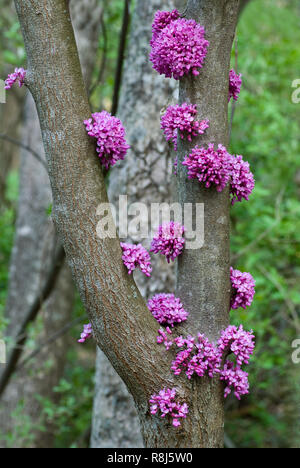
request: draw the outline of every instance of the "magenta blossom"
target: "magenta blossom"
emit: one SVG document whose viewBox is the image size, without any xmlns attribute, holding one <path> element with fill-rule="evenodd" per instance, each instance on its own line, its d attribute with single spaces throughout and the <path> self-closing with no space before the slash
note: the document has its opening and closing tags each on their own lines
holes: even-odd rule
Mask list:
<svg viewBox="0 0 300 468">
<path fill-rule="evenodd" d="M 240 202 L 244 199 L 248 201 L 251 194 L 254 188 L 255 184 L 254 176 L 250 170 L 249 163 L 244 161 L 242 156 L 238 155 L 237 157 L 232 156 L 231 163 L 231 183 L 232 205 L 233 205 L 238 201 Z"/>
<path fill-rule="evenodd" d="M 147 305 L 154 318 L 161 324 L 167 324 L 174 328 L 174 324 L 175 325 L 187 320 L 188 316 L 188 312 L 184 310 L 183 306 L 179 298 L 176 298 L 174 294 L 157 294 L 149 300 Z"/>
<path fill-rule="evenodd" d="M 151 264 L 151 260 L 149 252 L 140 244 L 136 245 L 133 244 L 121 243 L 121 247 L 123 251 L 123 255 L 122 258 L 124 264 L 127 268 L 130 275 L 138 266 L 144 274 L 150 278 L 152 270 Z"/>
<path fill-rule="evenodd" d="M 198 179 L 199 181 L 204 183 L 207 189 L 213 185 L 216 186 L 217 191 L 221 193 L 230 180 L 231 172 L 231 160 L 232 156 L 228 153 L 225 147 L 221 145 L 215 150 L 214 144 L 209 144 L 208 149 L 196 146 L 185 159 L 182 164 L 188 168 L 188 179 Z"/>
<path fill-rule="evenodd" d="M 16 68 L 14 72 L 15 73 L 10 74 L 6 80 L 5 83 L 5 89 L 7 90 L 11 89 L 14 83 L 18 82 L 19 87 L 21 88 L 24 84 L 27 71 L 22 68 Z"/>
<path fill-rule="evenodd" d="M 202 378 L 206 373 L 212 378 L 219 370 L 221 362 L 221 356 L 219 351 L 204 335 L 199 333 L 197 339 L 191 336 L 189 336 L 185 339 L 181 336 L 175 339 L 174 341 L 179 348 L 184 348 L 179 352 L 177 353 L 176 358 L 172 363 L 171 369 L 172 369 L 175 375 L 180 375 L 184 370 L 189 380 L 195 374 Z"/>
<path fill-rule="evenodd" d="M 92 327 L 91 323 L 84 325 L 83 332 L 81 334 L 81 338 L 77 341 L 80 343 L 85 343 L 86 340 L 91 338 L 92 336 Z"/>
<path fill-rule="evenodd" d="M 188 406 L 186 403 L 181 404 L 180 402 L 175 400 L 177 391 L 174 387 L 173 389 L 163 389 L 157 394 L 152 395 L 149 401 L 150 405 L 150 411 L 152 415 L 156 415 L 159 412 L 162 418 L 169 416 L 171 417 L 173 426 L 178 428 L 181 424 L 180 419 L 186 418 L 189 411 Z"/>
<path fill-rule="evenodd" d="M 152 39 L 151 43 L 156 40 L 157 36 L 160 34 L 163 29 L 173 21 L 178 19 L 179 17 L 179 13 L 176 9 L 170 12 L 168 11 L 157 11 L 155 15 L 153 24 L 152 25 L 152 33 L 153 31 Z"/>
<path fill-rule="evenodd" d="M 178 132 L 182 139 L 186 138 L 190 141 L 192 141 L 192 137 L 203 134 L 209 126 L 209 120 L 197 121 L 196 119 L 197 111 L 197 106 L 184 103 L 181 105 L 169 106 L 161 119 L 161 126 L 167 141 L 172 140 L 176 152 L 177 150 L 177 138 Z"/>
<path fill-rule="evenodd" d="M 110 166 L 114 166 L 119 160 L 124 160 L 127 152 L 130 147 L 127 143 L 125 137 L 125 130 L 120 120 L 105 111 L 100 112 L 102 113 L 94 113 L 90 119 L 84 121 L 88 135 L 97 139 L 97 146 L 96 151 L 98 152 L 100 160 L 103 166 L 108 170 Z"/>
<path fill-rule="evenodd" d="M 255 337 L 252 330 L 248 332 L 244 330 L 241 324 L 238 329 L 236 326 L 229 326 L 226 330 L 222 331 L 220 339 L 218 341 L 218 348 L 221 353 L 228 353 L 232 352 L 236 356 L 237 360 L 237 365 L 240 366 L 244 363 L 249 365 L 249 360 L 254 351 L 255 345 Z"/>
<path fill-rule="evenodd" d="M 154 237 L 152 242 L 150 251 L 156 254 L 160 253 L 163 255 L 165 255 L 168 262 L 173 261 L 181 254 L 184 248 L 185 240 L 183 237 L 185 229 L 180 223 L 176 223 L 172 221 L 172 222 L 160 226 L 157 233 Z"/>
<path fill-rule="evenodd" d="M 235 394 L 238 399 L 249 391 L 248 374 L 241 369 L 242 364 L 248 364 L 250 357 L 253 353 L 255 345 L 253 332 L 246 332 L 241 324 L 240 327 L 230 326 L 222 332 L 217 344 L 210 342 L 205 335 L 198 333 L 197 339 L 190 335 L 185 338 L 181 336 L 173 338 L 171 329 L 167 326 L 166 330 L 161 329 L 158 331 L 157 344 L 164 344 L 167 351 L 174 345 L 179 348 L 175 358 L 172 363 L 171 369 L 176 377 L 184 372 L 189 380 L 195 375 L 202 378 L 206 375 L 212 378 L 219 375 L 221 380 L 227 384 L 224 392 L 225 399 L 231 392 L 233 386 Z M 227 356 L 232 352 L 236 358 L 236 366 L 230 361 L 226 360 Z M 226 363 L 222 368 L 223 362 Z"/>
<path fill-rule="evenodd" d="M 248 373 L 242 370 L 239 366 L 235 367 L 233 362 L 227 360 L 225 364 L 223 369 L 220 374 L 220 380 L 226 382 L 226 387 L 224 393 L 225 399 L 232 392 L 231 387 L 233 387 L 235 395 L 239 401 L 243 395 L 249 394 L 249 388 Z"/>
<path fill-rule="evenodd" d="M 228 101 L 229 103 L 232 97 L 235 101 L 237 101 L 240 93 L 242 82 L 242 75 L 240 74 L 238 75 L 233 68 L 230 72 L 229 79 L 229 92 Z"/>
<path fill-rule="evenodd" d="M 178 80 L 191 72 L 194 76 L 199 75 L 199 69 L 203 67 L 204 61 L 207 54 L 207 50 L 209 43 L 205 38 L 205 33 L 204 28 L 193 20 L 188 20 L 181 18 L 169 22 L 170 16 L 168 17 L 166 26 L 161 30 L 165 20 L 161 15 L 161 20 L 154 20 L 153 30 L 154 34 L 150 43 L 152 48 L 150 55 L 150 60 L 153 64 L 153 68 L 160 74 L 164 75 L 168 78 L 173 78 Z"/>
<path fill-rule="evenodd" d="M 255 281 L 251 274 L 247 272 L 243 273 L 238 270 L 234 270 L 231 266 L 230 275 L 233 292 L 231 299 L 231 309 L 235 310 L 241 307 L 245 309 L 252 304 L 255 293 Z"/>
<path fill-rule="evenodd" d="M 172 339 L 168 337 L 168 335 L 172 335 L 172 330 L 168 327 L 165 328 L 167 329 L 159 329 L 158 332 L 157 340 L 157 344 L 164 344 L 165 347 L 167 351 L 170 349 L 173 344 L 173 340 Z"/>
</svg>

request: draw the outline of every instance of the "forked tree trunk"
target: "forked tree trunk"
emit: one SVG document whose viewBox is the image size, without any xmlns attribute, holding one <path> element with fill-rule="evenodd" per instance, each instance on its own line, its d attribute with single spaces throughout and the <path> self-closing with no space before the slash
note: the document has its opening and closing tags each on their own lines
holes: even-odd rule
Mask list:
<svg viewBox="0 0 300 468">
<path fill-rule="evenodd" d="M 154 71 L 148 57 L 150 48 L 149 44 L 151 37 L 151 25 L 155 13 L 158 9 L 171 10 L 177 6 L 182 12 L 185 1 L 161 0 L 139 0 L 133 16 L 127 58 L 124 64 L 124 76 L 121 90 L 118 115 L 124 124 L 127 131 L 127 139 L 131 148 L 123 163 L 115 167 L 111 174 L 108 194 L 111 202 L 118 208 L 119 195 L 127 195 L 128 206 L 135 202 L 144 203 L 149 207 L 151 203 L 171 203 L 173 196 L 175 181 L 172 161 L 174 157 L 170 145 L 166 143 L 160 127 L 160 110 L 171 100 L 178 101 L 178 81 L 165 79 Z M 142 438 L 136 410 L 131 396 L 123 383 L 103 353 L 99 349 L 97 357 L 97 367 L 93 416 L 93 423 L 91 443 L 92 448 L 121 448 L 142 446 Z M 153 272 L 150 281 L 137 272 L 135 276 L 136 282 L 145 300 L 158 292 L 173 292 L 175 285 L 175 270 L 160 256 L 153 256 L 152 260 Z M 139 236 L 131 233 L 126 241 L 140 241 Z M 148 249 L 150 240 L 146 239 L 143 243 Z"/>
<path fill-rule="evenodd" d="M 11 261 L 9 290 L 6 309 L 6 316 L 9 321 L 7 336 L 15 336 L 19 326 L 36 296 L 44 284 L 52 264 L 57 242 L 57 237 L 53 222 L 47 213 L 52 202 L 52 194 L 48 175 L 43 165 L 26 151 L 22 150 L 20 168 L 20 189 L 18 215 L 14 247 Z M 17 373 L 8 386 L 0 401 L 1 409 L 1 430 L 7 435 L 12 434 L 11 446 L 20 447 L 32 447 L 43 448 L 52 446 L 54 434 L 49 425 L 44 432 L 38 428 L 41 422 L 41 405 L 37 399 L 37 395 L 54 400 L 53 387 L 57 385 L 63 374 L 67 353 L 70 343 L 66 336 L 62 336 L 51 345 L 46 347 L 24 368 Z M 82 67 L 85 77 L 85 85 L 89 88 L 98 44 L 98 38 L 100 27 L 101 6 L 98 0 L 72 0 L 71 5 L 73 22 L 75 27 L 77 43 L 81 52 Z M 34 334 L 37 342 L 42 343 L 70 322 L 75 290 L 69 268 L 64 264 L 50 297 L 41 308 L 40 318 L 42 331 Z M 29 93 L 26 101 L 22 142 L 30 147 L 45 160 L 45 157 L 38 118 L 34 101 Z M 20 421 L 25 420 L 30 421 L 29 433 L 23 436 Z M 19 424 L 12 415 L 19 404 L 23 405 L 17 413 Z"/>
<path fill-rule="evenodd" d="M 97 205 L 108 202 L 104 181 L 95 152 L 94 142 L 87 137 L 82 121 L 90 115 L 89 107 L 80 70 L 77 52 L 65 0 L 41 0 L 38 5 L 28 0 L 15 0 L 25 41 L 29 69 L 27 81 L 37 105 L 48 163 L 54 201 L 54 217 L 66 251 L 67 257 L 83 301 L 91 319 L 97 343 L 105 353 L 133 395 L 138 411 L 145 445 L 152 447 L 223 447 L 223 408 L 222 389 L 219 384 L 196 380 L 189 382 L 183 377 L 175 378 L 170 371 L 170 362 L 163 348 L 156 345 L 157 324 L 148 311 L 141 296 L 132 279 L 123 266 L 118 238 L 106 239 L 97 238 Z M 182 92 L 190 88 L 193 81 L 194 97 L 198 101 L 202 93 L 201 76 L 207 84 L 205 101 L 207 117 L 216 119 L 212 124 L 209 138 L 218 143 L 226 143 L 228 81 L 230 53 L 237 19 L 238 0 L 215 0 L 209 1 L 188 1 L 186 16 L 198 19 L 206 28 L 211 47 L 207 62 L 199 78 L 183 80 Z M 190 320 L 192 332 L 199 329 L 214 338 L 217 333 L 212 327 L 221 327 L 228 321 L 229 291 L 229 267 L 227 259 L 228 243 L 228 209 L 224 193 L 219 200 L 224 208 L 223 218 L 219 223 L 224 230 L 218 231 L 224 240 L 225 254 L 219 253 L 220 241 L 215 246 L 217 259 L 225 258 L 226 265 L 219 265 L 218 277 L 221 281 L 215 284 L 216 304 L 210 304 L 210 310 L 217 318 L 209 317 L 209 326 L 199 320 L 205 309 L 204 296 L 189 285 L 189 290 L 202 310 L 197 316 L 193 307 L 192 314 L 196 321 Z M 167 419 L 154 418 L 150 415 L 148 402 L 150 395 L 163 387 L 172 387 L 176 385 L 180 396 L 190 405 L 190 414 L 179 429 L 172 427 Z M 210 254 L 212 247 L 206 245 L 203 251 L 195 251 L 195 257 Z M 211 197 L 205 200 L 215 206 L 215 195 L 210 192 Z M 215 271 L 208 255 L 207 266 Z M 221 310 L 219 302 L 221 297 L 225 299 Z M 182 185 L 186 187 L 187 181 L 181 177 Z M 206 223 L 214 222 L 211 217 L 207 217 Z M 204 273 L 212 276 L 210 271 Z"/>
</svg>

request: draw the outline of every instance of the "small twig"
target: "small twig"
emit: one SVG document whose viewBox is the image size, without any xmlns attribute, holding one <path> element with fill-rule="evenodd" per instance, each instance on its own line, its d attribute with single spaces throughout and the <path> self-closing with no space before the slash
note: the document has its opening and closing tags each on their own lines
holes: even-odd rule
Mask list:
<svg viewBox="0 0 300 468">
<path fill-rule="evenodd" d="M 231 141 L 232 132 L 233 126 L 234 117 L 236 109 L 236 102 L 233 98 L 232 102 L 232 106 L 230 122 L 229 133 L 229 141 Z M 237 74 L 238 72 L 238 38 L 236 33 L 235 38 L 235 70 Z"/>
<path fill-rule="evenodd" d="M 103 53 L 101 62 L 100 69 L 97 80 L 94 85 L 90 88 L 89 93 L 89 97 L 90 99 L 94 92 L 98 87 L 98 86 L 102 84 L 103 78 L 106 68 L 107 58 L 108 44 L 106 27 L 104 19 L 104 11 L 103 9 L 100 20 L 101 24 L 101 28 L 103 36 L 104 45 L 103 46 Z"/>
<path fill-rule="evenodd" d="M 47 347 L 53 343 L 62 336 L 66 334 L 71 328 L 81 322 L 85 316 L 86 315 L 84 315 L 80 317 L 66 324 L 66 325 L 51 336 L 44 342 L 34 350 L 16 367 L 15 372 L 17 372 L 23 368 L 27 363 L 29 361 L 35 357 L 46 347 Z"/>
<path fill-rule="evenodd" d="M 0 138 L 11 143 L 20 147 L 24 149 L 30 153 L 43 165 L 47 172 L 48 172 L 48 170 L 46 162 L 42 159 L 38 153 L 33 150 L 30 146 L 26 145 L 19 141 L 4 134 L 0 134 Z"/>
<path fill-rule="evenodd" d="M 130 21 L 130 0 L 124 0 L 124 5 L 123 20 L 121 32 L 120 36 L 118 57 L 115 78 L 114 91 L 113 98 L 112 111 L 112 115 L 116 115 L 118 109 L 119 97 L 122 79 L 122 75 L 124 59 L 126 44 L 127 35 L 129 27 Z"/>
<path fill-rule="evenodd" d="M 11 352 L 6 366 L 0 378 L 0 396 L 2 395 L 14 372 L 22 352 L 22 348 L 27 338 L 27 328 L 29 324 L 34 321 L 37 316 L 44 301 L 49 297 L 55 286 L 58 275 L 64 262 L 65 254 L 63 247 L 59 246 L 53 262 L 52 267 L 46 280 L 43 289 L 36 297 L 32 305 L 29 309 L 18 331 L 14 347 Z"/>
</svg>

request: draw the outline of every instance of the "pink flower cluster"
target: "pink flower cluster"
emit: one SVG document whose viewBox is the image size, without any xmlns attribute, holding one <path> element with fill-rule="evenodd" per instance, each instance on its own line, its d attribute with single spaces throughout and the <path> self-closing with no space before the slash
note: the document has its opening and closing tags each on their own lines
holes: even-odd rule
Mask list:
<svg viewBox="0 0 300 468">
<path fill-rule="evenodd" d="M 209 188 L 213 183 L 216 187 L 218 192 L 221 192 L 229 182 L 231 173 L 231 156 L 223 145 L 219 145 L 217 150 L 215 150 L 214 144 L 209 144 L 208 149 L 196 146 L 188 156 L 186 156 L 182 164 L 188 168 L 188 179 L 197 179 L 201 182 L 205 183 L 205 187 Z"/>
<path fill-rule="evenodd" d="M 223 369 L 220 374 L 220 380 L 225 381 L 226 385 L 224 392 L 225 399 L 232 391 L 231 387 L 233 387 L 236 398 L 240 400 L 242 395 L 245 395 L 249 393 L 249 388 L 248 373 L 244 371 L 239 367 L 235 367 L 233 362 L 227 360 L 225 364 Z"/>
<path fill-rule="evenodd" d="M 229 103 L 232 97 L 235 101 L 237 101 L 241 90 L 242 80 L 242 74 L 237 74 L 233 68 L 230 72 L 229 79 L 229 92 L 228 101 Z"/>
<path fill-rule="evenodd" d="M 178 14 L 175 9 L 172 13 L 157 11 L 153 25 L 153 36 L 150 43 L 151 47 L 150 60 L 153 64 L 153 68 L 161 74 L 163 74 L 168 78 L 172 77 L 177 80 L 191 72 L 194 76 L 199 75 L 199 68 L 202 68 L 206 56 L 209 43 L 205 38 L 205 33 L 204 28 L 193 20 L 188 20 L 181 18 L 177 18 Z"/>
<path fill-rule="evenodd" d="M 226 354 L 230 351 L 236 356 L 237 360 L 237 365 L 240 366 L 243 364 L 249 364 L 249 360 L 254 351 L 255 345 L 253 331 L 248 332 L 244 330 L 241 324 L 238 329 L 236 326 L 229 326 L 226 330 L 222 331 L 220 339 L 218 341 L 218 348 L 220 352 Z"/>
<path fill-rule="evenodd" d="M 156 254 L 160 253 L 163 255 L 165 255 L 168 262 L 173 261 L 181 254 L 184 248 L 185 240 L 183 237 L 185 228 L 180 223 L 170 222 L 159 227 L 157 234 L 154 237 L 151 244 L 151 249 L 150 251 Z"/>
<path fill-rule="evenodd" d="M 176 354 L 176 358 L 172 363 L 171 369 L 172 369 L 175 375 L 180 375 L 183 369 L 190 380 L 194 373 L 200 377 L 202 377 L 207 373 L 212 378 L 217 372 L 218 374 L 221 361 L 221 357 L 217 348 L 202 334 L 198 334 L 197 341 L 194 337 L 189 336 L 185 339 L 181 336 L 177 338 L 174 341 L 179 348 L 185 348 Z"/>
<path fill-rule="evenodd" d="M 153 32 L 151 43 L 156 40 L 157 36 L 161 33 L 162 30 L 173 21 L 177 20 L 180 16 L 178 10 L 174 9 L 174 10 L 170 12 L 168 11 L 158 11 L 156 12 L 152 26 L 152 34 Z"/>
<path fill-rule="evenodd" d="M 203 147 L 196 146 L 185 159 L 182 164 L 188 168 L 188 175 L 189 179 L 197 179 L 205 184 L 205 187 L 208 188 L 215 185 L 218 192 L 222 192 L 230 181 L 230 187 L 232 198 L 232 204 L 243 199 L 249 200 L 249 197 L 253 190 L 255 183 L 253 175 L 250 170 L 249 163 L 243 161 L 242 156 L 236 156 L 229 154 L 225 147 L 219 144 L 216 151 L 214 144 L 209 144 L 207 149 Z"/>
<path fill-rule="evenodd" d="M 22 68 L 16 68 L 14 72 L 15 73 L 10 74 L 6 80 L 5 83 L 5 89 L 7 90 L 11 89 L 14 83 L 18 82 L 20 89 L 24 84 L 27 71 Z"/>
<path fill-rule="evenodd" d="M 189 314 L 184 308 L 179 298 L 178 298 L 173 294 L 157 294 L 149 300 L 147 305 L 154 318 L 161 324 L 167 324 L 174 328 L 174 324 L 175 325 L 187 320 Z"/>
<path fill-rule="evenodd" d="M 188 405 L 185 403 L 182 404 L 178 401 L 176 401 L 176 394 L 177 392 L 175 388 L 171 389 L 163 389 L 157 394 L 152 395 L 149 401 L 150 405 L 150 411 L 152 415 L 156 415 L 159 411 L 163 419 L 168 415 L 172 418 L 172 423 L 174 427 L 179 427 L 181 424 L 180 419 L 185 418 L 189 412 Z"/>
<path fill-rule="evenodd" d="M 92 336 L 92 327 L 91 323 L 84 325 L 83 332 L 81 334 L 81 338 L 77 341 L 80 343 L 85 343 L 86 340 L 91 338 Z"/>
<path fill-rule="evenodd" d="M 150 277 L 152 271 L 151 260 L 149 252 L 140 244 L 137 245 L 125 243 L 120 243 L 121 247 L 123 251 L 122 259 L 124 264 L 127 268 L 130 275 L 138 266 L 141 270 L 147 277 Z"/>
<path fill-rule="evenodd" d="M 172 332 L 170 328 L 166 326 L 166 330 L 160 329 L 158 330 L 157 343 L 160 344 L 164 344 L 165 347 L 167 351 L 168 351 L 173 344 L 173 340 L 172 339 L 168 337 L 168 335 L 172 335 Z"/>
<path fill-rule="evenodd" d="M 125 130 L 120 119 L 116 118 L 106 111 L 102 111 L 101 113 L 94 113 L 90 119 L 84 121 L 88 135 L 97 139 L 97 147 L 96 151 L 98 152 L 101 163 L 108 170 L 110 166 L 114 166 L 119 160 L 124 160 L 127 152 L 130 147 L 127 143 L 125 137 Z"/>
<path fill-rule="evenodd" d="M 238 270 L 236 270 L 231 267 L 230 271 L 230 275 L 233 292 L 231 300 L 231 309 L 235 310 L 241 307 L 245 309 L 252 304 L 255 292 L 255 281 L 251 274 L 247 272 L 243 273 Z"/>
<path fill-rule="evenodd" d="M 232 168 L 231 173 L 231 183 L 232 205 L 236 204 L 236 201 L 241 202 L 243 198 L 248 201 L 251 194 L 255 186 L 255 182 L 254 177 L 250 169 L 249 163 L 244 161 L 241 155 L 235 156 L 237 157 L 232 156 L 231 165 Z"/>
<path fill-rule="evenodd" d="M 197 113 L 197 106 L 185 103 L 181 105 L 169 106 L 161 119 L 161 128 L 164 132 L 167 141 L 173 141 L 175 151 L 177 151 L 177 131 L 183 140 L 186 136 L 189 141 L 192 141 L 192 137 L 203 134 L 209 126 L 209 121 L 207 120 L 199 121 L 195 120 Z"/>
<path fill-rule="evenodd" d="M 244 331 L 242 324 L 240 327 L 230 326 L 222 332 L 219 340 L 216 345 L 212 343 L 202 334 L 198 334 L 197 339 L 189 335 L 186 339 L 181 336 L 174 339 L 171 338 L 172 332 L 168 326 L 165 332 L 162 328 L 158 331 L 157 344 L 164 344 L 167 351 L 175 344 L 180 350 L 176 355 L 171 367 L 175 375 L 179 375 L 184 371 L 189 380 L 195 374 L 200 377 L 207 375 L 212 378 L 216 375 L 219 375 L 221 380 L 227 384 L 224 394 L 225 398 L 231 393 L 231 387 L 233 387 L 235 394 L 238 399 L 243 395 L 248 393 L 249 387 L 248 378 L 248 374 L 241 369 L 242 364 L 248 364 L 255 347 L 254 336 L 252 330 L 250 332 Z M 223 369 L 222 366 L 223 361 L 232 352 L 236 358 L 236 367 L 232 361 L 226 360 Z"/>
</svg>

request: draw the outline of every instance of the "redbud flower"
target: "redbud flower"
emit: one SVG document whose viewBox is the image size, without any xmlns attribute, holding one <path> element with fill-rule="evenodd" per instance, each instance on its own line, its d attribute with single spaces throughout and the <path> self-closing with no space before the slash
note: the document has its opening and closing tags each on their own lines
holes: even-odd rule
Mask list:
<svg viewBox="0 0 300 468">
<path fill-rule="evenodd" d="M 175 388 L 171 389 L 165 388 L 160 391 L 159 394 L 153 394 L 149 400 L 150 406 L 150 411 L 152 415 L 156 415 L 159 412 L 162 418 L 165 418 L 167 415 L 171 417 L 173 426 L 178 428 L 181 424 L 180 419 L 186 418 L 189 411 L 188 406 L 186 403 L 181 404 L 180 402 L 175 400 L 177 392 Z"/>
<path fill-rule="evenodd" d="M 14 72 L 15 73 L 10 74 L 6 80 L 5 83 L 5 89 L 7 90 L 11 89 L 14 83 L 18 82 L 19 87 L 21 88 L 24 84 L 27 71 L 22 68 L 16 68 Z"/>
<path fill-rule="evenodd" d="M 250 357 L 253 354 L 255 346 L 253 331 L 248 332 L 244 330 L 241 324 L 238 329 L 236 326 L 229 326 L 226 330 L 222 331 L 220 339 L 218 341 L 218 348 L 221 353 L 227 352 L 228 353 L 231 351 L 236 356 L 237 360 L 237 365 L 240 366 L 244 363 L 248 365 Z"/>
<path fill-rule="evenodd" d="M 205 184 L 205 188 L 209 188 L 211 185 L 215 185 L 218 192 L 222 191 L 230 180 L 231 170 L 231 160 L 232 156 L 229 154 L 224 146 L 220 145 L 216 151 L 213 144 L 209 144 L 208 149 L 196 146 L 188 156 L 186 156 L 182 164 L 188 167 L 188 179 L 197 179 Z"/>
<path fill-rule="evenodd" d="M 176 324 L 180 323 L 188 319 L 188 312 L 184 310 L 183 306 L 179 298 L 176 298 L 174 294 L 157 294 L 149 300 L 147 305 L 154 318 L 161 324 L 169 324 L 172 328 Z"/>
<path fill-rule="evenodd" d="M 164 28 L 168 25 L 173 21 L 178 19 L 179 17 L 179 13 L 176 9 L 170 12 L 168 11 L 157 11 L 155 15 L 153 24 L 152 25 L 152 30 L 153 34 L 151 43 L 153 41 L 154 41 Z"/>
<path fill-rule="evenodd" d="M 252 304 L 255 292 L 255 281 L 250 273 L 243 273 L 238 270 L 234 270 L 231 266 L 230 275 L 233 292 L 231 299 L 231 309 L 237 309 L 241 307 L 245 309 Z"/>
<path fill-rule="evenodd" d="M 127 267 L 129 275 L 139 266 L 141 270 L 146 276 L 150 277 L 152 271 L 150 254 L 141 244 L 135 245 L 134 244 L 120 243 L 121 247 L 123 251 L 123 255 L 122 257 L 124 265 Z"/>
<path fill-rule="evenodd" d="M 169 106 L 161 119 L 161 126 L 167 141 L 173 141 L 175 151 L 177 151 L 177 135 L 178 131 L 181 138 L 184 139 L 185 137 L 190 141 L 192 141 L 192 137 L 203 134 L 209 126 L 209 121 L 207 120 L 199 121 L 195 120 L 197 113 L 197 106 L 185 103 L 181 105 Z"/>
<path fill-rule="evenodd" d="M 169 22 L 170 15 L 166 21 L 161 15 L 161 20 L 155 19 L 153 27 L 153 36 L 150 43 L 152 48 L 150 55 L 150 60 L 153 64 L 153 68 L 161 74 L 163 74 L 168 78 L 174 77 L 177 81 L 183 76 L 191 72 L 194 76 L 199 75 L 199 68 L 202 68 L 206 56 L 209 43 L 205 38 L 205 33 L 204 28 L 193 20 L 188 20 L 181 18 Z M 162 29 L 164 22 L 167 22 L 166 26 Z"/>
<path fill-rule="evenodd" d="M 98 152 L 101 163 L 108 170 L 110 166 L 114 166 L 119 160 L 124 160 L 127 152 L 130 147 L 127 143 L 125 137 L 125 130 L 120 120 L 105 111 L 100 112 L 102 113 L 94 113 L 90 119 L 84 121 L 88 135 L 97 139 L 97 146 L 96 151 Z"/>
<path fill-rule="evenodd" d="M 220 380 L 224 381 L 227 384 L 224 393 L 225 399 L 232 392 L 231 387 L 233 387 L 235 395 L 239 401 L 242 395 L 248 394 L 249 390 L 248 373 L 244 371 L 239 367 L 234 367 L 234 363 L 227 360 L 225 364 L 223 369 L 220 374 Z"/>
<path fill-rule="evenodd" d="M 242 156 L 238 155 L 237 157 L 232 156 L 231 163 L 231 185 L 232 203 L 233 206 L 237 200 L 240 202 L 244 199 L 248 201 L 251 194 L 254 188 L 255 184 L 254 176 L 250 170 L 249 163 L 244 161 Z"/>
<path fill-rule="evenodd" d="M 81 333 L 81 337 L 78 341 L 79 343 L 83 343 L 88 339 L 92 337 L 92 327 L 91 323 L 84 325 L 83 332 Z"/>
<path fill-rule="evenodd" d="M 166 256 L 168 263 L 175 260 L 182 252 L 184 247 L 185 241 L 183 237 L 184 232 L 185 228 L 179 223 L 172 222 L 160 226 L 157 233 L 154 237 L 152 242 L 150 251 L 156 253 L 160 253 Z"/>
<path fill-rule="evenodd" d="M 157 343 L 158 344 L 164 344 L 165 347 L 167 351 L 168 351 L 173 344 L 173 340 L 172 339 L 168 337 L 168 335 L 172 335 L 172 332 L 170 328 L 168 327 L 167 326 L 165 330 L 161 329 L 158 330 Z"/>
<path fill-rule="evenodd" d="M 236 102 L 238 99 L 238 97 L 240 93 L 242 82 L 242 75 L 240 74 L 238 75 L 233 68 L 230 72 L 229 79 L 229 92 L 228 101 L 229 103 L 232 97 Z"/>
<path fill-rule="evenodd" d="M 183 370 L 190 380 L 194 373 L 200 377 L 202 377 L 207 374 L 212 378 L 219 371 L 221 360 L 221 355 L 219 351 L 204 335 L 199 333 L 197 339 L 189 335 L 186 339 L 182 337 L 175 338 L 174 342 L 176 343 L 179 348 L 184 348 L 182 351 L 178 352 L 175 359 L 172 363 L 171 369 L 172 369 L 175 375 L 180 375 Z"/>
</svg>

